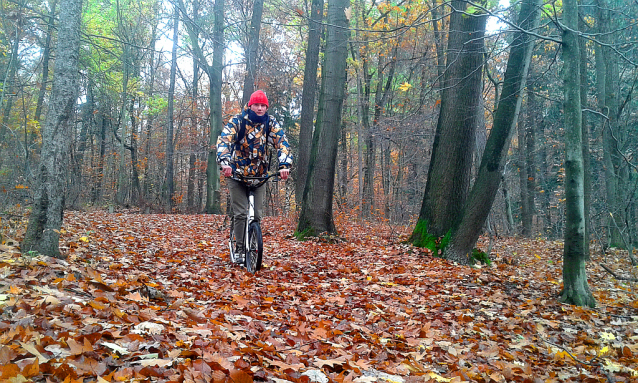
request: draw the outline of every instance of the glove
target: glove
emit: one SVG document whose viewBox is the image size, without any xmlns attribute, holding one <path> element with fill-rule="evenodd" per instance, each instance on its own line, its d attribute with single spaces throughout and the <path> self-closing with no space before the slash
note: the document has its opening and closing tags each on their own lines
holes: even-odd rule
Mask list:
<svg viewBox="0 0 638 383">
<path fill-rule="evenodd" d="M 226 177 L 231 177 L 232 173 L 232 169 L 230 166 L 226 165 L 221 165 L 222 174 Z"/>
</svg>

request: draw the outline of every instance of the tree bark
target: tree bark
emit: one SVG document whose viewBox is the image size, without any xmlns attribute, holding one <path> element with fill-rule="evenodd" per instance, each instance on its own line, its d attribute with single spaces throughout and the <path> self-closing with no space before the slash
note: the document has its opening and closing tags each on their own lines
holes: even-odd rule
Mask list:
<svg viewBox="0 0 638 383">
<path fill-rule="evenodd" d="M 562 44 L 564 63 L 564 113 L 565 135 L 565 176 L 566 216 L 563 261 L 563 276 L 564 286 L 560 296 L 560 302 L 582 306 L 594 307 L 596 302 L 588 287 L 585 263 L 587 257 L 585 235 L 583 154 L 582 149 L 582 117 L 580 91 L 580 58 L 578 36 L 578 8 L 576 0 L 564 0 L 563 5 L 563 16 L 565 27 L 562 32 Z"/>
<path fill-rule="evenodd" d="M 191 133 L 195 135 L 195 140 L 191 140 L 190 147 L 191 151 L 189 155 L 188 179 L 187 190 L 187 204 L 188 210 L 192 212 L 194 209 L 195 183 L 196 173 L 196 149 L 199 145 L 196 140 L 199 135 L 198 130 L 199 126 L 197 112 L 198 114 L 198 92 L 199 66 L 197 62 L 197 58 L 193 55 L 192 59 L 193 71 L 191 101 Z M 196 25 L 199 23 L 199 0 L 193 0 L 193 19 Z"/>
<path fill-rule="evenodd" d="M 263 10 L 264 0 L 254 0 L 252 10 L 252 17 L 249 31 L 247 34 L 246 65 L 246 73 L 244 81 L 242 101 L 242 105 L 247 105 L 251 95 L 255 90 L 255 84 L 257 77 L 257 71 L 258 67 L 257 63 L 258 59 L 258 54 L 260 30 L 262 16 Z"/>
<path fill-rule="evenodd" d="M 217 138 L 221 132 L 223 125 L 221 97 L 224 50 L 224 0 L 216 0 L 213 8 L 214 22 L 212 65 L 208 64 L 207 59 L 198 42 L 197 26 L 187 20 L 185 24 L 191 41 L 192 54 L 199 59 L 199 67 L 207 73 L 209 80 L 210 131 L 206 175 L 206 199 L 205 212 L 209 214 L 217 214 L 221 213 L 219 169 L 216 163 L 216 144 Z M 186 15 L 183 0 L 177 0 L 182 11 Z"/>
<path fill-rule="evenodd" d="M 57 3 L 57 0 L 51 0 L 49 3 L 49 13 L 46 38 L 43 52 L 42 65 L 42 75 L 36 108 L 33 120 L 40 121 L 41 114 L 47 87 L 46 86 L 48 82 L 49 72 L 50 50 L 52 37 L 55 26 L 55 11 Z"/>
<path fill-rule="evenodd" d="M 151 178 L 148 158 L 150 158 L 152 131 L 155 119 L 155 113 L 150 113 L 146 123 L 145 136 L 145 152 L 147 160 L 144 163 L 144 179 L 142 187 L 142 198 L 146 201 L 150 200 Z M 155 48 L 157 40 L 157 20 L 155 19 L 152 28 L 150 44 L 148 69 L 150 73 L 149 74 L 146 93 L 148 100 L 153 100 L 154 91 L 155 75 L 157 68 L 157 64 L 155 60 Z"/>
<path fill-rule="evenodd" d="M 534 191 L 535 187 L 534 162 L 533 156 L 534 148 L 534 142 L 535 114 L 537 113 L 534 93 L 530 89 L 527 93 L 526 116 L 525 123 L 518 123 L 519 163 L 520 193 L 522 210 L 521 212 L 522 234 L 525 238 L 533 236 L 532 230 L 534 209 Z"/>
<path fill-rule="evenodd" d="M 166 173 L 164 190 L 165 192 L 164 202 L 169 213 L 172 211 L 173 205 L 174 183 L 174 148 L 173 143 L 174 121 L 174 99 L 177 64 L 177 51 L 179 36 L 179 7 L 175 5 L 173 23 L 173 39 L 172 56 L 168 96 L 167 119 L 166 154 Z"/>
<path fill-rule="evenodd" d="M 596 44 L 595 48 L 597 84 L 597 95 L 600 111 L 606 118 L 603 122 L 603 159 L 606 194 L 606 201 L 608 213 L 608 221 L 607 225 L 608 233 L 608 245 L 614 247 L 622 247 L 622 237 L 619 227 L 614 221 L 618 222 L 622 220 L 622 210 L 620 206 L 621 199 L 620 195 L 619 172 L 620 159 L 618 153 L 619 144 L 617 140 L 618 136 L 618 65 L 617 58 L 611 47 Z M 613 23 L 611 19 L 608 1 L 598 0 L 596 4 L 598 32 L 603 43 L 607 43 L 611 41 L 610 35 Z"/>
<path fill-rule="evenodd" d="M 585 237 L 586 245 L 585 247 L 586 259 L 589 260 L 590 224 L 590 211 L 592 187 L 591 182 L 591 164 L 589 123 L 589 119 L 586 113 L 581 113 L 582 119 L 582 150 L 583 162 L 584 184 L 584 207 Z M 581 109 L 589 109 L 588 100 L 587 58 L 587 51 L 586 46 L 587 40 L 583 37 L 579 37 L 580 68 L 579 72 L 580 82 L 580 91 Z M 581 31 L 585 28 L 584 15 L 580 15 L 584 17 L 579 17 L 579 28 Z"/>
<path fill-rule="evenodd" d="M 302 93 L 300 124 L 299 143 L 296 171 L 295 195 L 297 206 L 300 206 L 302 200 L 308 169 L 308 165 L 312 143 L 312 138 L 314 125 L 313 121 L 315 106 L 315 98 L 317 87 L 317 72 L 321 40 L 324 0 L 313 0 L 310 13 L 308 38 L 306 53 Z"/>
<path fill-rule="evenodd" d="M 60 0 L 60 19 L 54 77 L 50 106 L 42 133 L 43 141 L 37 176 L 38 180 L 34 195 L 34 203 L 24 240 L 21 247 L 22 252 L 36 251 L 42 254 L 62 258 L 59 248 L 59 232 L 63 221 L 64 199 L 64 189 L 73 122 L 73 118 L 78 92 L 78 69 L 82 8 L 82 0 Z"/>
<path fill-rule="evenodd" d="M 484 49 L 484 35 L 487 15 L 469 16 L 463 14 L 467 4 L 461 0 L 453 0 L 452 5 L 454 11 L 451 16 L 447 55 L 447 66 L 444 77 L 440 112 L 435 135 L 431 160 L 422 204 L 419 216 L 419 223 L 413 232 L 410 241 L 417 246 L 429 236 L 442 237 L 458 224 L 468 191 L 472 167 L 475 135 L 479 114 L 483 112 L 480 106 Z"/>
<path fill-rule="evenodd" d="M 328 5 L 326 50 L 322 73 L 322 81 L 320 106 L 314 135 L 307 179 L 302 201 L 302 206 L 297 231 L 309 235 L 317 235 L 324 232 L 332 234 L 336 232 L 333 216 L 332 207 L 336 163 L 341 117 L 346 79 L 346 69 L 347 47 L 346 42 L 349 38 L 348 21 L 345 11 L 350 4 L 349 0 L 333 0 Z"/>
<path fill-rule="evenodd" d="M 16 75 L 19 59 L 18 55 L 20 42 L 20 33 L 21 27 L 16 24 L 15 29 L 13 43 L 9 60 L 6 77 L 2 81 L 3 85 L 1 90 L 0 99 L 0 106 L 4 104 L 4 108 L 0 128 L 0 152 L 5 143 L 5 137 L 9 120 L 10 114 L 15 96 L 14 94 L 16 86 Z M 20 23 L 20 20 L 16 20 L 16 23 Z"/>
<path fill-rule="evenodd" d="M 473 186 L 458 227 L 453 233 L 449 245 L 444 254 L 446 258 L 464 264 L 470 263 L 469 256 L 480 234 L 482 228 L 487 218 L 500 184 L 511 135 L 516 125 L 526 78 L 531 58 L 532 44 L 532 37 L 523 32 L 516 32 L 511 46 L 510 55 L 505 73 L 502 92 L 498 107 L 495 113 L 493 127 L 487 142 L 478 172 L 478 176 Z M 540 0 L 526 0 L 522 3 L 519 19 L 520 27 L 525 30 L 532 30 L 538 25 Z"/>
</svg>

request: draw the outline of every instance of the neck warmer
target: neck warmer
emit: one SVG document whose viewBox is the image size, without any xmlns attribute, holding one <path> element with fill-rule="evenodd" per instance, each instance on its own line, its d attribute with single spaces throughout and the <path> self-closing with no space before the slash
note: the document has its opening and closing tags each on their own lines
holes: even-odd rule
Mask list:
<svg viewBox="0 0 638 383">
<path fill-rule="evenodd" d="M 267 122 L 269 117 L 267 113 L 260 117 L 253 111 L 249 109 L 248 108 L 247 115 L 248 113 L 248 118 L 254 123 L 259 124 L 263 124 Z"/>
</svg>

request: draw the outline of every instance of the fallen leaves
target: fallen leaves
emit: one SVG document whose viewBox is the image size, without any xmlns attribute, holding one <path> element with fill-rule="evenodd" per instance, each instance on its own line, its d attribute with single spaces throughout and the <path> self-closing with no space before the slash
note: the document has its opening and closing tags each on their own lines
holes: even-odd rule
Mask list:
<svg viewBox="0 0 638 383">
<path fill-rule="evenodd" d="M 385 227 L 361 228 L 349 223 L 342 236 L 301 242 L 283 236 L 294 231 L 294 223 L 284 219 L 266 218 L 263 223 L 266 267 L 254 276 L 228 263 L 224 217 L 209 215 L 196 216 L 113 214 L 97 213 L 67 213 L 62 238 L 69 253 L 67 260 L 21 256 L 15 246 L 0 246 L 0 377 L 0 381 L 72 382 L 89 380 L 101 382 L 156 381 L 167 382 L 342 382 L 444 382 L 605 381 L 610 373 L 618 381 L 635 379 L 638 351 L 636 297 L 632 289 L 592 270 L 591 286 L 602 308 L 593 310 L 561 305 L 554 299 L 560 288 L 562 243 L 539 240 L 501 240 L 495 247 L 494 267 L 475 269 L 455 266 L 399 242 Z"/>
</svg>

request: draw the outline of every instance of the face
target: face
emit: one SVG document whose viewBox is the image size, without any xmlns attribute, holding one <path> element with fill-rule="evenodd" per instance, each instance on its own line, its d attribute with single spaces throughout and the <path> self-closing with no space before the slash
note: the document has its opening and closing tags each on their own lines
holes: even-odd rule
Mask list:
<svg viewBox="0 0 638 383">
<path fill-rule="evenodd" d="M 265 104 L 259 103 L 255 103 L 250 106 L 250 109 L 254 112 L 259 116 L 263 116 L 266 112 L 268 108 L 269 107 Z"/>
</svg>

